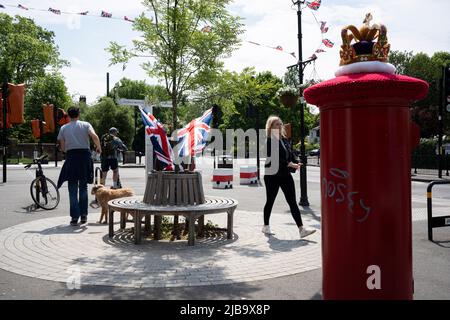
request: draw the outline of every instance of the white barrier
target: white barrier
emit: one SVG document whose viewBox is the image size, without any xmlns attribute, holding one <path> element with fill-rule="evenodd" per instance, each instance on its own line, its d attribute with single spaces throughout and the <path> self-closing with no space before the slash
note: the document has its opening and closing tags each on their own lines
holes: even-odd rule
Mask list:
<svg viewBox="0 0 450 320">
<path fill-rule="evenodd" d="M 255 166 L 240 166 L 240 184 L 251 184 L 255 183 L 256 184 L 258 182 L 257 177 L 257 167 Z"/>
<path fill-rule="evenodd" d="M 219 168 L 213 170 L 213 176 L 212 180 L 213 184 L 213 188 L 218 189 L 225 189 L 232 188 L 233 186 L 233 169 Z"/>
</svg>

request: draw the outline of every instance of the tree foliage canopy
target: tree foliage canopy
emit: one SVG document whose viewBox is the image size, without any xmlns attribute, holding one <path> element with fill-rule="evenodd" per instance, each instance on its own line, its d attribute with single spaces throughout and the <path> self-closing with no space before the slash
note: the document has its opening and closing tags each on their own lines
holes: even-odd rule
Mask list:
<svg viewBox="0 0 450 320">
<path fill-rule="evenodd" d="M 113 41 L 108 49 L 112 55 L 111 64 L 122 63 L 125 67 L 130 58 L 142 56 L 151 58 L 142 65 L 150 76 L 163 80 L 166 90 L 172 101 L 173 109 L 172 125 L 176 127 L 177 117 L 177 107 L 183 96 L 183 92 L 196 90 L 203 85 L 207 84 L 222 65 L 220 59 L 229 56 L 239 43 L 238 35 L 242 32 L 240 18 L 232 15 L 226 10 L 226 6 L 232 0 L 215 0 L 211 1 L 193 0 L 144 0 L 143 3 L 151 14 L 149 18 L 143 13 L 135 20 L 134 29 L 142 33 L 141 39 L 133 41 L 134 47 L 131 51 Z"/>
<path fill-rule="evenodd" d="M 61 66 L 68 65 L 68 62 L 59 58 L 58 48 L 54 42 L 54 33 L 43 28 L 37 25 L 31 19 L 19 16 L 12 17 L 6 14 L 0 14 L 0 73 L 7 76 L 9 82 L 16 83 L 31 83 L 35 78 L 44 76 L 47 67 L 51 67 L 55 70 L 59 69 Z"/>
<path fill-rule="evenodd" d="M 450 52 L 436 52 L 431 57 L 424 53 L 418 53 L 394 51 L 390 53 L 389 60 L 397 69 L 397 73 L 425 80 L 429 85 L 429 92 L 425 99 L 415 102 L 412 106 L 411 112 L 412 118 L 421 128 L 421 137 L 428 138 L 437 134 L 438 122 L 438 113 L 440 102 L 440 79 L 442 76 L 442 70 L 443 66 L 450 63 Z M 450 133 L 450 124 L 445 123 L 445 128 L 446 134 Z"/>
</svg>

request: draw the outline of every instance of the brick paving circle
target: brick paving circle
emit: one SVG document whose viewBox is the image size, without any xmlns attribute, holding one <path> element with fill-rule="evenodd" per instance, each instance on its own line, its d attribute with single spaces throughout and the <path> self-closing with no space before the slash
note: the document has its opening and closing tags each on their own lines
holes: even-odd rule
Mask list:
<svg viewBox="0 0 450 320">
<path fill-rule="evenodd" d="M 216 236 L 197 240 L 195 247 L 189 247 L 186 240 L 174 241 L 145 241 L 140 245 L 134 245 L 131 233 L 127 230 L 119 232 L 111 239 L 107 236 L 108 226 L 96 224 L 100 214 L 89 214 L 89 224 L 83 227 L 73 227 L 68 225 L 69 217 L 60 217 L 37 220 L 0 230 L 0 268 L 17 274 L 46 280 L 71 283 L 77 278 L 81 286 L 86 285 L 99 285 L 133 287 L 174 287 L 225 284 L 261 280 L 300 273 L 321 267 L 321 259 L 320 230 L 304 240 L 299 240 L 298 231 L 290 214 L 272 214 L 271 225 L 275 235 L 268 237 L 261 232 L 262 213 L 236 210 L 234 222 L 234 240 L 226 240 L 226 232 L 218 232 Z M 205 218 L 222 227 L 226 227 L 226 215 L 212 215 Z M 303 215 L 305 224 L 319 228 L 319 223 Z"/>
</svg>

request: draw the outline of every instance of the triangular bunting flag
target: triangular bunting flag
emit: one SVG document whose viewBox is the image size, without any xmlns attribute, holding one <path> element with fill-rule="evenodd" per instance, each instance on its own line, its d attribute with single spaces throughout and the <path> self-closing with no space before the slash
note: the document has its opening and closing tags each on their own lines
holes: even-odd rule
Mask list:
<svg viewBox="0 0 450 320">
<path fill-rule="evenodd" d="M 335 44 L 328 39 L 323 39 L 322 42 L 326 47 L 332 48 L 334 45 Z"/>
<path fill-rule="evenodd" d="M 325 27 L 326 22 L 322 21 L 320 22 L 321 24 L 320 29 L 322 33 L 326 33 L 328 31 L 328 27 Z"/>
<path fill-rule="evenodd" d="M 55 14 L 56 14 L 60 15 L 61 13 L 61 11 L 59 10 L 54 9 L 50 7 L 48 10 L 49 11 Z"/>
<path fill-rule="evenodd" d="M 321 4 L 321 0 L 316 0 L 314 1 L 306 1 L 306 5 L 309 6 L 307 7 L 313 10 L 318 10 Z"/>
<path fill-rule="evenodd" d="M 101 16 L 107 18 L 111 18 L 112 16 L 112 14 L 104 11 L 102 11 L 101 14 Z"/>
</svg>

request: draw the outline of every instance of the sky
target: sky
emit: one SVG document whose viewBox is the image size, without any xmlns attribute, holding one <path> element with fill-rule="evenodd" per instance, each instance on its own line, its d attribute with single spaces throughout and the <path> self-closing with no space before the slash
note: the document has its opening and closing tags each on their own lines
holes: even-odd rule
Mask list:
<svg viewBox="0 0 450 320">
<path fill-rule="evenodd" d="M 110 74 L 110 88 L 123 77 L 138 80 L 144 80 L 150 84 L 157 84 L 159 80 L 150 78 L 142 69 L 140 65 L 147 60 L 143 58 L 132 59 L 124 71 L 121 65 L 110 66 L 110 55 L 105 49 L 113 41 L 131 48 L 133 39 L 139 38 L 140 34 L 132 29 L 132 23 L 123 20 L 124 15 L 131 19 L 146 11 L 140 0 L 119 1 L 115 0 L 77 0 L 65 1 L 57 0 L 21 1 L 0 0 L 6 7 L 0 11 L 12 15 L 18 14 L 32 18 L 37 24 L 55 33 L 55 42 L 59 48 L 61 58 L 68 60 L 72 66 L 61 69 L 69 92 L 76 101 L 79 95 L 87 96 L 87 103 L 93 103 L 101 96 L 106 95 L 106 73 Z M 324 80 L 332 78 L 339 64 L 340 34 L 342 28 L 350 24 L 360 27 L 367 11 L 373 14 L 373 23 L 382 23 L 386 25 L 388 39 L 391 45 L 391 50 L 410 51 L 414 53 L 424 52 L 431 56 L 436 51 L 450 51 L 450 0 L 421 1 L 417 0 L 377 0 L 343 1 L 322 0 L 322 4 L 316 12 L 306 8 L 302 10 L 302 29 L 303 61 L 312 55 L 317 48 L 322 47 L 326 52 L 317 54 L 318 58 L 315 63 L 307 66 L 304 72 L 305 79 L 320 79 Z M 288 66 L 298 63 L 298 26 L 297 9 L 290 0 L 236 0 L 228 6 L 230 12 L 241 17 L 245 31 L 241 36 L 241 44 L 231 57 L 224 60 L 226 69 L 239 72 L 246 67 L 254 67 L 257 72 L 269 71 L 282 78 Z M 334 48 L 320 46 L 322 35 L 316 21 L 326 21 L 330 30 L 322 36 L 334 42 Z M 86 11 L 99 17 L 73 15 L 56 15 L 48 11 L 49 7 L 68 12 L 79 12 Z M 109 12 L 117 19 L 99 18 L 101 11 Z M 24 6 L 43 10 L 23 10 L 16 7 L 19 3 Z M 273 49 L 266 46 L 276 47 L 281 46 L 283 51 Z M 262 44 L 257 46 L 248 41 Z M 289 52 L 295 52 L 295 59 Z"/>
</svg>

